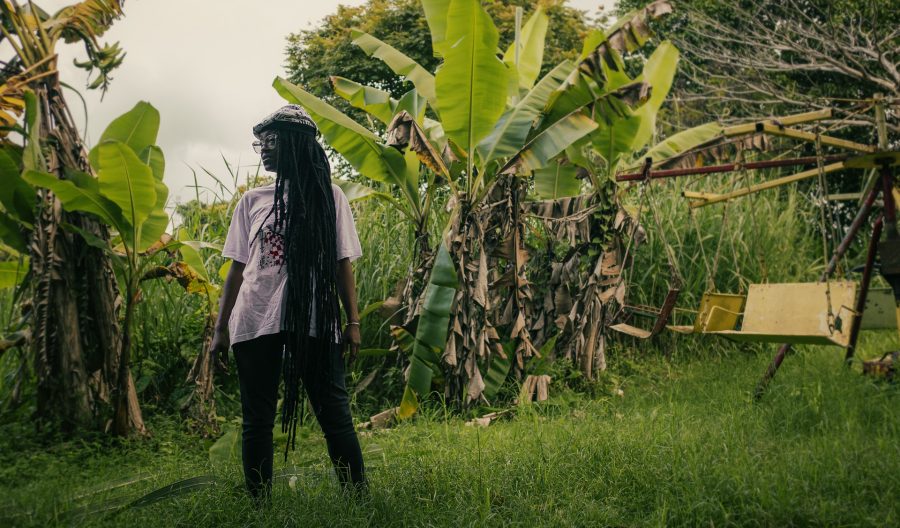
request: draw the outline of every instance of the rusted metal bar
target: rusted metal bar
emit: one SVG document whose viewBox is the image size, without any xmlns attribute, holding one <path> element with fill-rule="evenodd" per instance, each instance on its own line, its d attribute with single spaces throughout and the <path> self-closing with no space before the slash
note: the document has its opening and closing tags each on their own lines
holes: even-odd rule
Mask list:
<svg viewBox="0 0 900 528">
<path fill-rule="evenodd" d="M 896 238 L 900 237 L 897 230 L 896 207 L 893 195 L 893 170 L 887 163 L 880 168 L 881 175 L 884 209 L 884 221 L 887 226 L 887 238 Z"/>
<path fill-rule="evenodd" d="M 855 192 L 851 193 L 842 193 L 830 194 L 825 198 L 829 201 L 855 201 L 860 200 L 863 196 L 863 194 L 859 192 Z"/>
<path fill-rule="evenodd" d="M 654 336 L 662 332 L 668 322 L 675 307 L 680 291 L 677 287 L 669 290 L 663 305 L 660 310 L 659 316 L 651 330 L 651 335 Z"/>
<path fill-rule="evenodd" d="M 749 185 L 740 189 L 727 193 L 709 196 L 706 198 L 690 202 L 689 207 L 693 209 L 710 205 L 726 201 L 762 191 L 771 189 L 812 178 L 818 175 L 820 170 L 817 168 L 802 171 L 802 172 L 753 185 Z M 820 169 L 825 174 L 844 169 L 844 162 L 836 162 L 824 166 Z"/>
<path fill-rule="evenodd" d="M 832 117 L 832 111 L 830 108 L 821 110 L 786 116 L 749 123 L 730 126 L 723 130 L 723 136 L 730 137 L 755 132 L 757 131 L 759 126 L 763 124 L 769 124 L 777 126 L 786 126 L 811 122 L 824 119 L 828 119 Z"/>
<path fill-rule="evenodd" d="M 868 248 L 865 265 L 860 283 L 860 289 L 855 308 L 857 316 L 854 320 L 850 333 L 849 344 L 846 352 L 845 359 L 848 365 L 854 356 L 857 342 L 862 322 L 874 268 L 874 263 L 883 226 L 883 216 L 880 216 L 873 226 L 871 237 Z"/>
<path fill-rule="evenodd" d="M 815 156 L 775 160 L 768 160 L 752 162 L 748 162 L 741 164 L 737 163 L 680 169 L 671 169 L 650 171 L 648 177 L 652 179 L 731 172 L 743 169 L 759 169 L 803 165 L 813 165 L 818 162 Z M 639 181 L 645 178 L 644 171 L 616 175 L 616 182 Z M 848 159 L 849 155 L 823 156 L 823 163 L 832 163 Z"/>
<path fill-rule="evenodd" d="M 786 355 L 793 346 L 790 344 L 786 343 L 782 344 L 763 376 L 755 387 L 753 397 L 755 401 L 760 400 L 765 393 L 769 383 L 782 363 Z"/>
<path fill-rule="evenodd" d="M 846 253 L 859 231 L 868 217 L 880 191 L 877 187 L 870 191 L 850 226 L 845 236 L 835 250 L 820 280 L 824 281 L 837 267 L 838 262 L 842 256 Z"/>
<path fill-rule="evenodd" d="M 900 234 L 897 229 L 896 206 L 894 194 L 894 177 L 892 163 L 888 156 L 883 159 L 878 160 L 884 204 L 883 216 L 886 227 L 886 239 L 879 243 L 878 252 L 881 266 L 879 270 L 891 287 L 895 303 L 895 315 L 898 320 L 898 330 L 900 330 Z"/>
<path fill-rule="evenodd" d="M 796 129 L 782 127 L 772 124 L 764 123 L 759 127 L 760 131 L 770 135 L 789 138 L 809 142 L 813 142 L 817 141 L 816 134 Z M 820 134 L 818 139 L 822 144 L 867 153 L 874 153 L 877 149 L 875 146 L 863 144 L 829 136 Z"/>
<path fill-rule="evenodd" d="M 871 190 L 844 237 L 833 253 L 828 265 L 823 272 L 821 280 L 824 280 L 834 272 L 840 259 L 849 248 L 861 228 L 870 214 L 873 205 L 881 189 L 877 186 Z M 784 343 L 779 349 L 762 377 L 757 384 L 754 390 L 754 400 L 757 401 L 762 398 L 768 386 L 787 354 L 792 348 L 792 344 Z"/>
</svg>

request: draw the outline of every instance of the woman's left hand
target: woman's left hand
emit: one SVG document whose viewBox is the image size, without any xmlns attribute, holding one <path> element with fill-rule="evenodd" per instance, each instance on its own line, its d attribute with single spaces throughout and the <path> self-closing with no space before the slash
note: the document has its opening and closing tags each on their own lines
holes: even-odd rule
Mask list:
<svg viewBox="0 0 900 528">
<path fill-rule="evenodd" d="M 350 325 L 346 325 L 343 332 L 344 353 L 346 355 L 349 349 L 348 365 L 352 365 L 356 359 L 360 349 L 361 339 L 360 328 L 358 324 L 352 324 Z"/>
</svg>

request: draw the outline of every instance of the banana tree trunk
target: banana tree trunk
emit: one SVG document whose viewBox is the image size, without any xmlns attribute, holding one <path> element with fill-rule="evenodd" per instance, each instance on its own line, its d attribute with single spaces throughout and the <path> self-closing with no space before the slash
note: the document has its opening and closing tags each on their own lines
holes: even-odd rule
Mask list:
<svg viewBox="0 0 900 528">
<path fill-rule="evenodd" d="M 58 424 L 66 431 L 90 427 L 93 421 L 93 401 L 85 368 L 79 320 L 79 310 L 74 271 L 68 264 L 74 261 L 73 248 L 59 228 L 62 208 L 50 192 L 40 192 L 41 210 L 36 219 L 31 247 L 31 260 L 35 283 L 33 302 L 34 310 L 33 347 L 37 377 L 37 415 Z"/>
<path fill-rule="evenodd" d="M 113 425 L 114 412 L 110 394 L 123 394 L 129 416 L 126 428 L 114 427 L 121 434 L 146 433 L 133 380 L 127 366 L 121 364 L 118 357 L 123 345 L 118 318 L 121 299 L 110 256 L 103 250 L 84 243 L 80 237 L 62 229 L 63 224 L 73 225 L 103 241 L 109 238 L 106 228 L 90 216 L 63 212 L 59 201 L 48 191 L 40 191 L 40 205 L 30 249 L 36 285 L 33 302 L 35 312 L 33 346 L 38 376 L 38 415 L 60 422 L 66 429 L 99 428 L 107 430 Z M 66 168 L 90 172 L 90 167 L 85 150 L 55 76 L 35 89 L 41 109 L 40 136 L 53 139 L 44 150 L 48 171 L 64 179 Z"/>
<path fill-rule="evenodd" d="M 128 436 L 133 433 L 145 434 L 141 411 L 136 398 L 132 399 L 131 394 L 136 392 L 130 370 L 131 336 L 131 327 L 134 315 L 134 311 L 140 292 L 137 287 L 128 287 L 124 319 L 122 327 L 122 336 L 117 367 L 117 375 L 113 400 L 115 407 L 113 425 L 113 432 L 120 436 Z"/>
<path fill-rule="evenodd" d="M 454 305 L 447 342 L 442 359 L 449 372 L 447 377 L 446 396 L 453 401 L 469 403 L 481 400 L 486 385 L 484 377 L 494 358 L 511 359 L 520 374 L 523 370 L 525 362 L 537 352 L 532 341 L 531 288 L 526 276 L 527 251 L 524 243 L 523 206 L 524 188 L 523 181 L 515 177 L 501 177 L 493 181 L 482 203 L 471 203 L 463 197 L 452 220 L 448 237 L 460 284 Z M 503 341 L 513 341 L 513 358 L 507 358 L 502 345 Z"/>
<path fill-rule="evenodd" d="M 606 338 L 613 315 L 623 300 L 624 290 L 622 275 L 625 234 L 633 228 L 632 220 L 624 210 L 619 209 L 611 186 L 583 195 L 531 204 L 531 214 L 541 219 L 549 240 L 567 241 L 570 249 L 559 262 L 554 259 L 552 251 L 548 252 L 550 270 L 542 270 L 547 276 L 540 279 L 547 285 L 537 320 L 542 329 L 555 324 L 560 333 L 555 346 L 556 354 L 566 358 L 579 367 L 587 379 L 594 379 L 598 373 L 606 369 Z"/>
</svg>

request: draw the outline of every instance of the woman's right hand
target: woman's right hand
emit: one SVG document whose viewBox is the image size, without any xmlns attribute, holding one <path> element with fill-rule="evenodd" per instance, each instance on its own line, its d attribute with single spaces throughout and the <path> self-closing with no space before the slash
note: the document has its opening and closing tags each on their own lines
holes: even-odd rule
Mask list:
<svg viewBox="0 0 900 528">
<path fill-rule="evenodd" d="M 221 328 L 215 328 L 212 341 L 209 348 L 213 365 L 217 372 L 224 375 L 228 373 L 228 352 L 230 345 L 230 341 L 227 329 Z"/>
</svg>

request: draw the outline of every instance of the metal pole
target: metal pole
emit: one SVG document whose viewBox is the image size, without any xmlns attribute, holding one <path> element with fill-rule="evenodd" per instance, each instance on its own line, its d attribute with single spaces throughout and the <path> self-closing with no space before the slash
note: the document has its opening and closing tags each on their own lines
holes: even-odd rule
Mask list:
<svg viewBox="0 0 900 528">
<path fill-rule="evenodd" d="M 786 185 L 818 176 L 820 172 L 829 173 L 840 170 L 845 168 L 843 162 L 837 162 L 826 165 L 820 169 L 809 169 L 796 174 L 766 181 L 761 183 L 747 186 L 725 194 L 709 195 L 702 197 L 698 200 L 690 202 L 689 205 L 692 209 L 706 206 Z M 686 197 L 690 196 L 688 192 L 683 193 Z"/>
<path fill-rule="evenodd" d="M 854 320 L 850 334 L 849 345 L 845 356 L 845 360 L 848 366 L 855 354 L 855 350 L 865 309 L 874 267 L 874 263 L 883 226 L 883 218 L 881 215 L 876 221 L 873 227 L 868 249 L 865 265 L 860 285 L 860 290 L 855 309 L 857 316 Z"/>
<path fill-rule="evenodd" d="M 893 190 L 893 176 L 891 167 L 885 163 L 880 170 L 881 174 L 884 210 L 884 221 L 887 226 L 887 237 L 894 240 L 900 236 L 897 229 L 896 210 L 896 205 L 894 201 Z"/>
<path fill-rule="evenodd" d="M 886 227 L 886 240 L 880 243 L 878 251 L 881 265 L 881 273 L 890 285 L 894 295 L 896 317 L 898 321 L 898 331 L 900 331 L 900 234 L 897 229 L 896 206 L 893 193 L 894 187 L 894 177 L 892 168 L 889 160 L 880 160 L 880 176 L 882 185 L 884 209 L 883 216 Z"/>
<path fill-rule="evenodd" d="M 782 344 L 763 376 L 757 384 L 754 390 L 754 401 L 760 400 L 764 394 L 767 388 L 769 383 L 774 376 L 787 354 L 791 349 L 793 345 L 786 343 Z"/>
<path fill-rule="evenodd" d="M 823 273 L 821 280 L 824 280 L 834 272 L 840 259 L 849 248 L 853 240 L 868 217 L 872 207 L 880 190 L 876 185 L 869 193 L 863 205 L 858 212 L 851 225 L 841 242 L 835 250 L 829 263 Z M 758 401 L 764 394 L 771 380 L 782 363 L 786 355 L 792 348 L 791 344 L 785 343 L 780 347 L 763 376 L 757 384 L 754 390 L 754 400 Z"/>
<path fill-rule="evenodd" d="M 863 204 L 850 226 L 847 233 L 835 250 L 820 280 L 823 281 L 835 270 L 840 259 L 846 252 L 869 215 L 879 193 L 879 189 L 875 188 L 870 191 Z"/>
</svg>

